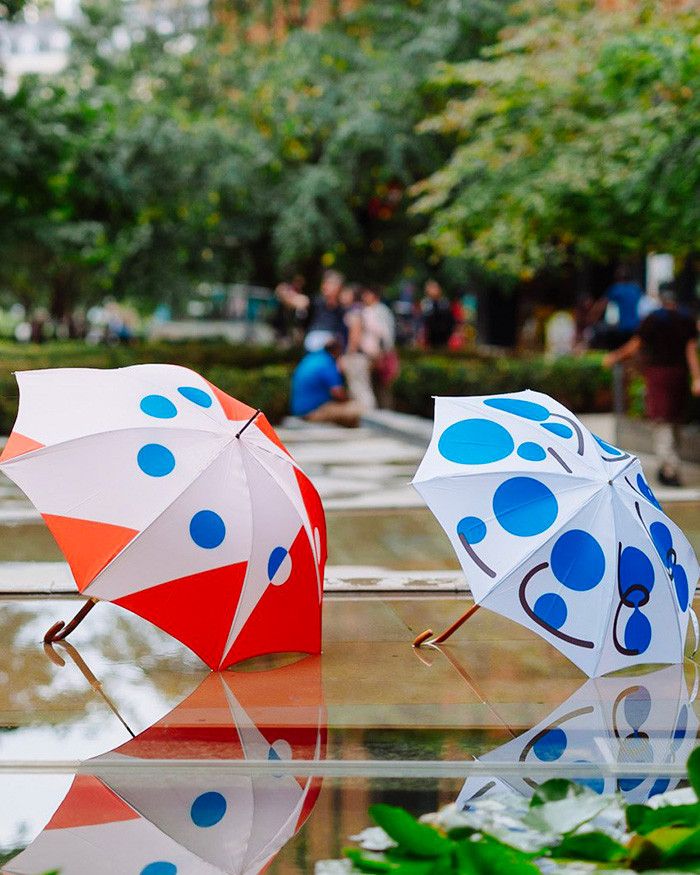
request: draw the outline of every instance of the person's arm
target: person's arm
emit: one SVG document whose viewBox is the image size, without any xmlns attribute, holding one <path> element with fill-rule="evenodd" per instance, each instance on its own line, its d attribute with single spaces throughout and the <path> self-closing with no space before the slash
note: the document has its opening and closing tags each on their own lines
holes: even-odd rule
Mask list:
<svg viewBox="0 0 700 875">
<path fill-rule="evenodd" d="M 347 353 L 355 353 L 360 351 L 362 342 L 362 321 L 360 313 L 354 310 L 349 312 L 345 315 L 345 323 L 348 329 L 348 338 L 346 350 Z"/>
<path fill-rule="evenodd" d="M 330 388 L 330 392 L 334 400 L 342 402 L 348 400 L 348 396 L 347 391 L 345 387 L 341 385 L 342 386 L 335 386 Z"/>
<path fill-rule="evenodd" d="M 609 368 L 623 361 L 633 357 L 639 353 L 641 346 L 641 339 L 639 335 L 635 335 L 622 346 L 606 355 L 603 360 L 603 365 Z"/>
<path fill-rule="evenodd" d="M 687 341 L 685 352 L 687 362 L 691 377 L 691 391 L 694 396 L 700 396 L 700 360 L 698 354 L 697 338 L 694 337 Z"/>
</svg>

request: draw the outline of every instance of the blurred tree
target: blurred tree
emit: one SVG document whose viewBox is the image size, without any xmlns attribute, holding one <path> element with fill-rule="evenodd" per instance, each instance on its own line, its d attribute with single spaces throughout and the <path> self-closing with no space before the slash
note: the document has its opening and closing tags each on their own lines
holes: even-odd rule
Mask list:
<svg viewBox="0 0 700 875">
<path fill-rule="evenodd" d="M 696 1 L 679 6 L 650 0 L 604 11 L 591 0 L 528 0 L 517 9 L 525 22 L 504 31 L 500 42 L 482 60 L 442 65 L 434 85 L 451 90 L 452 97 L 443 110 L 422 124 L 422 130 L 457 139 L 447 163 L 415 188 L 417 213 L 430 217 L 428 227 L 421 240 L 439 254 L 467 258 L 500 276 L 527 279 L 544 266 L 579 257 L 597 260 L 652 249 L 683 255 L 697 248 L 700 207 L 700 20 Z"/>
</svg>

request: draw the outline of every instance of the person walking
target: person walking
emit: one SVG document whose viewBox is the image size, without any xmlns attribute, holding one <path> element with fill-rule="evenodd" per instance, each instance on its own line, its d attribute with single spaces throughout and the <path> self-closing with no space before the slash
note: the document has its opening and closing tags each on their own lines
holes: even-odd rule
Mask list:
<svg viewBox="0 0 700 875">
<path fill-rule="evenodd" d="M 363 351 L 370 361 L 375 391 L 380 407 L 385 409 L 392 407 L 392 397 L 391 388 L 399 373 L 399 360 L 395 349 L 396 321 L 394 315 L 387 305 L 382 302 L 378 290 L 371 286 L 365 286 L 362 291 L 362 337 L 361 342 Z"/>
<path fill-rule="evenodd" d="M 422 318 L 423 339 L 425 346 L 431 349 L 446 347 L 455 328 L 456 324 L 450 302 L 444 294 L 442 289 L 438 282 L 430 278 L 425 284 L 425 290 L 426 296 L 421 304 Z"/>
<path fill-rule="evenodd" d="M 328 270 L 323 273 L 320 295 L 312 303 L 309 314 L 308 330 L 305 340 L 305 346 L 307 350 L 317 346 L 314 336 L 316 332 L 322 332 L 329 333 L 341 339 L 343 349 L 347 342 L 347 326 L 345 320 L 345 311 L 341 302 L 341 294 L 343 287 L 344 279 L 341 273 L 333 270 Z"/>
<path fill-rule="evenodd" d="M 700 361 L 698 355 L 698 330 L 693 316 L 679 308 L 673 284 L 667 284 L 660 289 L 661 307 L 646 317 L 630 340 L 618 349 L 605 356 L 604 363 L 608 368 L 641 353 L 646 392 L 645 396 L 646 412 L 654 427 L 654 449 L 659 464 L 658 479 L 663 486 L 681 487 L 679 449 L 680 427 L 687 405 L 689 382 L 693 396 L 700 396 Z"/>
</svg>

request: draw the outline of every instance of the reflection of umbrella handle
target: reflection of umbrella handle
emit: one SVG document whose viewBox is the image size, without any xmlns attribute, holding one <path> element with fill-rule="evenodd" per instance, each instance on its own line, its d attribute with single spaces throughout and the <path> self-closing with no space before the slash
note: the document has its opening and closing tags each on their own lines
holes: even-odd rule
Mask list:
<svg viewBox="0 0 700 875">
<path fill-rule="evenodd" d="M 455 621 L 438 635 L 434 637 L 432 629 L 427 629 L 414 639 L 413 646 L 417 648 L 430 639 L 430 644 L 439 644 L 444 642 L 468 620 L 481 606 L 475 604 Z"/>
<path fill-rule="evenodd" d="M 67 624 L 63 621 L 58 621 L 48 629 L 44 636 L 43 640 L 45 644 L 49 644 L 63 640 L 77 627 L 97 603 L 99 599 L 93 598 L 89 598 L 83 606 Z"/>
<path fill-rule="evenodd" d="M 94 691 L 99 694 L 132 737 L 136 737 L 134 733 L 119 712 L 116 706 L 104 691 L 100 682 L 95 676 L 78 652 L 70 643 L 59 639 L 59 642 Z M 57 665 L 63 667 L 66 663 L 54 649 L 51 643 L 47 642 L 44 645 L 45 654 Z"/>
</svg>

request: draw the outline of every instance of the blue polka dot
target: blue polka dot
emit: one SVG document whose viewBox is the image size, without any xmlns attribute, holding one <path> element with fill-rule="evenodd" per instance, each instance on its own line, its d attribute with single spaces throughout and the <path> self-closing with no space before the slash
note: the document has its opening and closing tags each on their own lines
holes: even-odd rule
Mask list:
<svg viewBox="0 0 700 875">
<path fill-rule="evenodd" d="M 641 474 L 637 474 L 636 481 L 639 490 L 648 501 L 659 509 L 662 509 L 661 505 L 654 494 L 651 488 Z"/>
<path fill-rule="evenodd" d="M 279 755 L 271 745 L 268 752 L 268 761 L 280 761 L 281 759 Z"/>
<path fill-rule="evenodd" d="M 522 537 L 528 537 L 543 533 L 555 522 L 558 512 L 558 504 L 554 495 L 548 487 L 540 481 L 530 477 L 516 477 L 506 481 L 499 486 L 494 495 L 493 502 L 494 514 L 503 528 L 510 533 Z"/>
<path fill-rule="evenodd" d="M 604 451 L 608 454 L 612 456 L 619 456 L 623 455 L 623 452 L 614 446 L 610 444 L 594 434 L 593 436 L 595 440 Z"/>
<path fill-rule="evenodd" d="M 211 827 L 219 823 L 223 818 L 227 809 L 227 804 L 225 798 L 221 793 L 214 791 L 209 791 L 198 796 L 194 801 L 191 807 L 191 818 L 195 825 L 199 827 L 206 828 Z"/>
<path fill-rule="evenodd" d="M 525 442 L 519 446 L 517 452 L 520 457 L 529 461 L 543 461 L 546 457 L 546 452 L 541 446 L 533 442 Z"/>
<path fill-rule="evenodd" d="M 559 629 L 565 623 L 567 616 L 567 608 L 563 599 L 558 595 L 554 593 L 545 593 L 538 598 L 535 603 L 533 608 L 534 612 L 542 621 L 555 629 Z"/>
<path fill-rule="evenodd" d="M 654 583 L 654 572 L 652 564 L 646 554 L 636 547 L 628 546 L 621 553 L 619 568 L 620 583 L 623 593 L 631 586 L 639 586 L 651 593 Z M 644 595 L 640 592 L 630 594 L 629 599 L 633 600 L 636 596 L 640 598 Z"/>
<path fill-rule="evenodd" d="M 560 423 L 545 423 L 541 426 L 555 435 L 565 438 L 570 438 L 573 434 L 573 430 L 567 425 Z"/>
<path fill-rule="evenodd" d="M 211 549 L 217 547 L 223 542 L 226 532 L 226 528 L 223 519 L 216 513 L 210 510 L 201 510 L 192 517 L 189 528 L 192 540 L 199 546 L 206 549 Z"/>
<path fill-rule="evenodd" d="M 670 779 L 666 778 L 658 778 L 654 783 L 648 793 L 648 798 L 651 798 L 655 796 L 666 792 L 670 785 Z"/>
<path fill-rule="evenodd" d="M 465 517 L 457 524 L 457 531 L 458 535 L 464 538 L 468 544 L 478 544 L 483 540 L 487 532 L 487 527 L 483 520 L 475 517 Z"/>
<path fill-rule="evenodd" d="M 278 546 L 271 551 L 268 561 L 268 566 L 267 570 L 269 579 L 272 580 L 287 556 L 288 552 L 284 547 Z"/>
<path fill-rule="evenodd" d="M 456 463 L 473 465 L 490 463 L 501 460 L 510 455 L 514 448 L 514 442 L 508 431 L 502 426 L 490 420 L 482 419 L 470 419 L 458 422 L 448 427 L 441 436 L 438 445 L 439 451 L 444 458 Z"/>
<path fill-rule="evenodd" d="M 485 399 L 484 404 L 497 409 L 534 421 L 542 421 L 547 419 L 551 413 L 543 406 L 537 403 L 520 399 L 510 398 L 496 398 Z"/>
<path fill-rule="evenodd" d="M 672 569 L 673 575 L 673 580 L 678 602 L 681 611 L 685 612 L 688 606 L 689 596 L 688 580 L 684 568 L 678 564 L 674 564 Z"/>
<path fill-rule="evenodd" d="M 561 728 L 555 727 L 547 731 L 540 736 L 534 744 L 532 749 L 534 754 L 540 761 L 549 762 L 560 759 L 567 747 L 568 741 L 566 734 Z"/>
<path fill-rule="evenodd" d="M 598 795 L 602 795 L 604 791 L 604 778 L 580 778 L 578 779 L 574 779 L 575 783 L 590 790 Z M 586 762 L 584 761 L 576 761 L 579 762 Z"/>
<path fill-rule="evenodd" d="M 651 624 L 647 618 L 642 612 L 635 608 L 626 625 L 624 634 L 625 648 L 643 653 L 647 650 L 651 642 L 652 634 Z"/>
<path fill-rule="evenodd" d="M 159 861 L 155 861 L 148 864 L 141 870 L 140 875 L 177 875 L 177 868 L 172 862 Z"/>
<path fill-rule="evenodd" d="M 621 792 L 630 792 L 642 784 L 645 778 L 634 778 L 630 777 L 626 778 L 621 777 L 618 781 L 618 787 Z"/>
<path fill-rule="evenodd" d="M 551 565 L 554 576 L 562 584 L 575 591 L 587 591 L 598 585 L 602 579 L 605 572 L 605 556 L 597 540 L 587 532 L 582 530 L 571 530 L 560 536 L 555 543 L 551 555 Z"/>
<path fill-rule="evenodd" d="M 164 419 L 174 418 L 177 414 L 177 409 L 171 400 L 161 395 L 149 395 L 143 398 L 140 403 L 140 409 L 146 414 L 152 417 Z"/>
<path fill-rule="evenodd" d="M 686 705 L 682 705 L 679 711 L 678 719 L 673 734 L 673 747 L 675 753 L 679 745 L 687 736 L 688 722 L 688 709 Z"/>
<path fill-rule="evenodd" d="M 186 386 L 178 388 L 178 392 L 184 397 L 195 404 L 204 408 L 209 408 L 212 404 L 212 397 L 206 392 L 199 388 Z"/>
<path fill-rule="evenodd" d="M 624 700 L 624 710 L 625 718 L 632 729 L 638 731 L 644 724 L 647 720 L 651 712 L 651 695 L 646 687 L 641 686 L 627 695 Z"/>
<path fill-rule="evenodd" d="M 172 452 L 164 446 L 157 444 L 147 444 L 140 449 L 137 456 L 137 462 L 140 469 L 146 474 L 152 477 L 162 477 L 167 475 L 172 472 L 175 466 L 175 458 Z"/>
<path fill-rule="evenodd" d="M 659 521 L 651 523 L 650 532 L 654 545 L 666 568 L 670 568 L 673 560 L 669 554 L 673 546 L 673 540 L 670 531 L 666 525 Z"/>
</svg>

